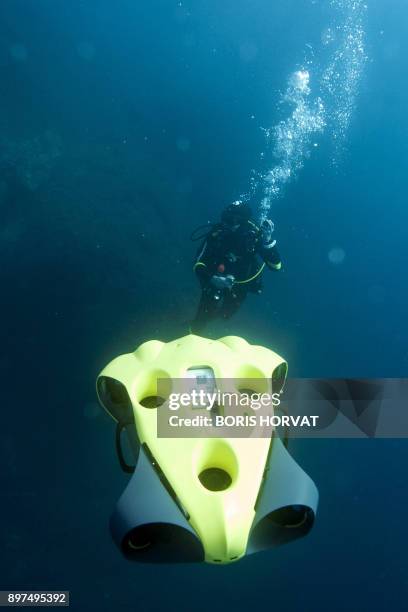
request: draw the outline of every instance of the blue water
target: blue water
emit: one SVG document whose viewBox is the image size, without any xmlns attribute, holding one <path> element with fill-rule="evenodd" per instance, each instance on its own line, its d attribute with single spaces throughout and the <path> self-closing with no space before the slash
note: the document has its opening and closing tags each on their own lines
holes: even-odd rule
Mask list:
<svg viewBox="0 0 408 612">
<path fill-rule="evenodd" d="M 123 560 L 112 543 L 107 526 L 109 514 L 126 483 L 114 456 L 113 425 L 96 404 L 94 380 L 101 368 L 114 357 L 151 338 L 170 340 L 185 333 L 200 294 L 191 267 L 194 249 L 188 238 L 193 227 L 216 217 L 224 205 L 239 197 L 248 198 L 258 214 L 272 217 L 285 269 L 266 278 L 263 297 L 251 296 L 233 320 L 209 328 L 212 337 L 233 333 L 272 348 L 288 360 L 292 376 L 406 377 L 408 362 L 406 316 L 408 305 L 405 277 L 408 214 L 406 209 L 408 8 L 403 0 L 325 0 L 223 0 L 119 0 L 2 0 L 0 7 L 0 201 L 3 221 L 0 226 L 2 343 L 2 426 L 0 430 L 0 589 L 69 589 L 74 610 L 213 610 L 262 608 L 298 611 L 406 609 L 407 579 L 406 467 L 408 446 L 405 440 L 297 441 L 292 453 L 318 485 L 321 497 L 317 522 L 308 538 L 228 567 L 135 565 Z"/>
</svg>

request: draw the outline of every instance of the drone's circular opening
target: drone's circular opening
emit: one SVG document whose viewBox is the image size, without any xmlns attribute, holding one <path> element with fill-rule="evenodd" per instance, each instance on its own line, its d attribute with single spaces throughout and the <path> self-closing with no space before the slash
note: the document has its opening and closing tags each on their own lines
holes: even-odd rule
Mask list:
<svg viewBox="0 0 408 612">
<path fill-rule="evenodd" d="M 200 441 L 197 445 L 195 453 L 196 458 L 195 463 L 195 468 L 198 480 L 203 488 L 211 492 L 218 492 L 227 490 L 234 485 L 238 475 L 238 463 L 234 452 L 230 444 L 223 440 L 219 439 L 208 439 Z"/>
<path fill-rule="evenodd" d="M 152 408 L 152 409 L 156 408 L 160 406 L 166 401 L 163 397 L 156 395 L 150 395 L 146 397 L 142 399 L 141 399 L 139 403 L 144 407 L 147 408 Z"/>
<path fill-rule="evenodd" d="M 136 382 L 135 387 L 135 391 L 136 399 L 143 408 L 152 409 L 157 409 L 166 402 L 171 392 L 172 384 L 169 374 L 161 370 L 152 370 L 143 373 Z"/>
<path fill-rule="evenodd" d="M 215 467 L 211 467 L 203 470 L 199 475 L 199 479 L 201 483 L 207 490 L 214 491 L 223 491 L 229 488 L 232 482 L 232 479 L 228 472 L 220 468 Z"/>
<path fill-rule="evenodd" d="M 143 526 L 132 530 L 127 536 L 125 547 L 129 552 L 134 551 L 134 552 L 148 549 L 152 543 L 151 539 L 151 535 L 146 527 Z"/>
<path fill-rule="evenodd" d="M 269 515 L 269 520 L 273 523 L 285 528 L 292 529 L 303 527 L 310 519 L 310 509 L 302 505 L 291 505 L 280 508 Z"/>
<path fill-rule="evenodd" d="M 251 396 L 252 394 L 265 393 L 269 391 L 269 383 L 263 372 L 258 368 L 249 364 L 242 364 L 236 371 L 234 376 L 236 389 L 241 393 L 245 393 Z"/>
<path fill-rule="evenodd" d="M 97 391 L 100 401 L 106 410 L 119 422 L 133 422 L 133 407 L 125 385 L 119 381 L 111 377 L 105 376 L 100 376 L 97 381 Z"/>
<path fill-rule="evenodd" d="M 258 393 L 253 389 L 244 387 L 239 386 L 241 387 L 238 387 L 238 390 L 241 395 L 246 395 L 250 398 Z"/>
</svg>

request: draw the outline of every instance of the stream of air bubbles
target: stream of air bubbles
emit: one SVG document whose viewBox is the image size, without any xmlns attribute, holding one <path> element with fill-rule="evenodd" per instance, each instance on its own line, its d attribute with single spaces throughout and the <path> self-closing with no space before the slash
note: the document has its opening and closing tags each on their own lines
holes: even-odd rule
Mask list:
<svg viewBox="0 0 408 612">
<path fill-rule="evenodd" d="M 329 0 L 333 12 L 332 23 L 322 34 L 322 45 L 328 49 L 328 59 L 326 65 L 322 66 L 314 59 L 297 69 L 289 76 L 286 89 L 281 96 L 280 105 L 288 109 L 287 117 L 271 127 L 264 129 L 265 137 L 265 151 L 261 152 L 261 158 L 272 153 L 273 163 L 264 173 L 253 172 L 248 197 L 258 197 L 259 201 L 258 215 L 261 222 L 269 217 L 273 202 L 281 196 L 285 187 L 300 171 L 311 154 L 314 147 L 318 147 L 317 138 L 327 130 L 334 142 L 334 162 L 343 149 L 345 139 L 355 105 L 358 88 L 366 59 L 364 40 L 364 20 L 366 9 L 365 0 Z"/>
</svg>

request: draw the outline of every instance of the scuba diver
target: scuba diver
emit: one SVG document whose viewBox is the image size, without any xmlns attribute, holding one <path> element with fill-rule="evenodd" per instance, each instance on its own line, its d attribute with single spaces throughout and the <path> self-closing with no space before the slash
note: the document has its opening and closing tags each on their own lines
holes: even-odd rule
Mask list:
<svg viewBox="0 0 408 612">
<path fill-rule="evenodd" d="M 195 237 L 197 233 L 203 226 L 194 231 L 191 236 L 192 240 L 204 239 L 197 253 L 194 269 L 201 285 L 202 293 L 196 315 L 190 327 L 191 333 L 199 335 L 209 321 L 217 318 L 228 319 L 237 311 L 249 292 L 259 294 L 262 290 L 262 273 L 265 266 L 278 271 L 282 266 L 276 243 L 272 236 L 274 229 L 272 221 L 266 220 L 259 226 L 253 221 L 250 206 L 243 201 L 235 201 L 224 209 L 221 218 L 221 222 L 213 225 L 207 234 Z"/>
</svg>

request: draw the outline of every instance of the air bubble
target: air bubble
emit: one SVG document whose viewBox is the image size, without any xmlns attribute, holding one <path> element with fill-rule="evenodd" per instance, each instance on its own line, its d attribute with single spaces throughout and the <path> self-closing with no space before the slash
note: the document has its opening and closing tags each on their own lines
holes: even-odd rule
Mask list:
<svg viewBox="0 0 408 612">
<path fill-rule="evenodd" d="M 342 264 L 345 258 L 345 250 L 339 247 L 334 247 L 329 251 L 328 256 L 329 262 L 335 265 L 337 265 Z"/>
<path fill-rule="evenodd" d="M 315 62 L 310 60 L 303 66 L 292 73 L 289 77 L 287 87 L 280 100 L 280 106 L 287 104 L 290 108 L 289 116 L 273 127 L 263 128 L 266 150 L 272 154 L 276 161 L 274 166 L 263 174 L 253 171 L 248 198 L 260 196 L 259 215 L 261 221 L 268 217 L 272 203 L 276 199 L 282 196 L 286 184 L 297 175 L 318 144 L 316 137 L 326 129 L 330 131 L 335 150 L 333 161 L 335 165 L 342 150 L 345 138 L 355 106 L 358 87 L 367 58 L 365 52 L 364 16 L 367 6 L 360 0 L 331 0 L 330 4 L 335 12 L 338 23 L 334 21 L 322 32 L 322 45 L 330 45 L 330 57 L 325 68 L 314 66 Z M 322 76 L 317 83 L 315 75 L 320 73 Z M 312 95 L 312 88 L 319 91 Z"/>
<path fill-rule="evenodd" d="M 190 144 L 191 144 L 189 139 L 184 137 L 179 137 L 181 138 L 178 138 L 176 143 L 177 149 L 181 152 L 187 152 L 190 148 Z"/>
</svg>

